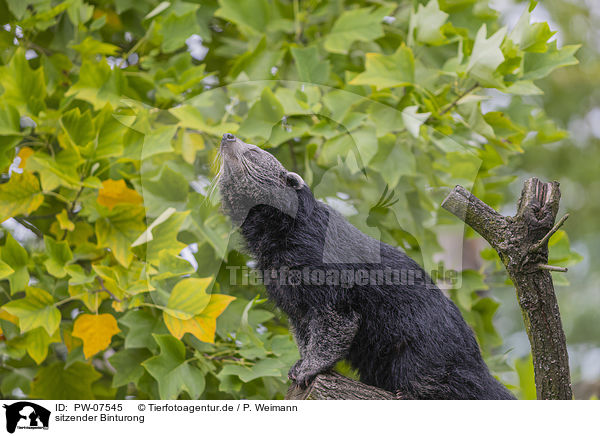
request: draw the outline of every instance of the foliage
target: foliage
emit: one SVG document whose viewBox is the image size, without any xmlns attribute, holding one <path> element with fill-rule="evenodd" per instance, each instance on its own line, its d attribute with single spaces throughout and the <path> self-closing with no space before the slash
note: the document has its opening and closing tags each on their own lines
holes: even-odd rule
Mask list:
<svg viewBox="0 0 600 436">
<path fill-rule="evenodd" d="M 0 170 L 0 220 L 9 218 L 0 243 L 0 314 L 2 361 L 0 391 L 6 397 L 22 395 L 34 398 L 283 398 L 287 371 L 298 355 L 282 314 L 257 296 L 265 290 L 248 279 L 244 266 L 250 261 L 230 237 L 230 223 L 220 214 L 209 185 L 220 135 L 229 131 L 271 150 L 287 167 L 302 174 L 319 198 L 340 209 L 359 229 L 405 250 L 434 272 L 439 226 L 458 223 L 438 207 L 448 189 L 459 182 L 495 208 L 501 204 L 503 189 L 514 177 L 504 175 L 512 157 L 531 148 L 563 138 L 565 134 L 526 98 L 542 91 L 533 83 L 560 67 L 575 64 L 576 46 L 557 47 L 545 22 L 531 26 L 527 10 L 514 29 L 501 28 L 497 13 L 483 0 L 408 2 L 245 0 L 176 1 L 172 2 L 115 0 L 21 1 L 1 0 L 0 9 L 0 87 Z M 486 358 L 496 372 L 510 369 L 494 351 L 501 341 L 492 321 L 498 306 L 481 271 L 464 270 L 449 292 L 475 330 Z M 514 97 L 507 111 L 481 111 L 486 87 Z"/>
</svg>

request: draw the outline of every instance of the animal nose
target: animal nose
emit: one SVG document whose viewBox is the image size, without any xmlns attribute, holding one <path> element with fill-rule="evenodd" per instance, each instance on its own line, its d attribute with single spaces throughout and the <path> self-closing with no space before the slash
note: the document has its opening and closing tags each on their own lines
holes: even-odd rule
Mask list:
<svg viewBox="0 0 600 436">
<path fill-rule="evenodd" d="M 223 136 L 223 140 L 226 141 L 235 141 L 236 137 L 233 134 L 229 133 L 225 133 Z"/>
</svg>

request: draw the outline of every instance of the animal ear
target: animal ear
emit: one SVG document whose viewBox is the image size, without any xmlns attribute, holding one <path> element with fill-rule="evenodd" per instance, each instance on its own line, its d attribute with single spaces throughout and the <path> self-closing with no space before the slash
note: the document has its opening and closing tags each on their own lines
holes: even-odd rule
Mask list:
<svg viewBox="0 0 600 436">
<path fill-rule="evenodd" d="M 301 189 L 304 183 L 304 182 L 301 176 L 296 173 L 292 172 L 289 172 L 285 175 L 286 185 L 291 187 L 297 190 Z"/>
</svg>

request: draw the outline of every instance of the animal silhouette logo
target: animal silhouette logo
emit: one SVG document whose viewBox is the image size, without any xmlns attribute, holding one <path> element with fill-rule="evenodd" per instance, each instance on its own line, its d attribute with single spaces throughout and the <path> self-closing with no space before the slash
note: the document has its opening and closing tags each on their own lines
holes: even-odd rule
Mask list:
<svg viewBox="0 0 600 436">
<path fill-rule="evenodd" d="M 22 429 L 48 429 L 50 416 L 51 412 L 43 407 L 31 402 L 21 401 L 8 405 L 4 405 L 6 416 L 6 428 L 9 433 L 14 433 L 17 428 Z"/>
</svg>

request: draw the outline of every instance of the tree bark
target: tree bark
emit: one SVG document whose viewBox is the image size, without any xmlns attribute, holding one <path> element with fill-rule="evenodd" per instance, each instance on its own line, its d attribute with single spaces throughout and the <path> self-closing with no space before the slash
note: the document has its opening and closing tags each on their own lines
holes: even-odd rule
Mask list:
<svg viewBox="0 0 600 436">
<path fill-rule="evenodd" d="M 396 399 L 393 393 L 347 378 L 339 374 L 332 372 L 333 373 L 319 374 L 307 388 L 303 389 L 294 384 L 289 387 L 285 400 L 392 400 Z"/>
<path fill-rule="evenodd" d="M 572 393 L 566 342 L 550 271 L 566 272 L 566 268 L 548 266 L 548 239 L 566 221 L 567 215 L 554 225 L 559 206 L 560 192 L 558 182 L 544 183 L 535 178 L 526 180 L 518 205 L 517 214 L 513 217 L 502 216 L 461 186 L 456 186 L 442 203 L 442 207 L 462 220 L 488 241 L 498 253 L 515 287 L 532 351 L 537 395 L 537 399 L 572 399 Z"/>
</svg>

